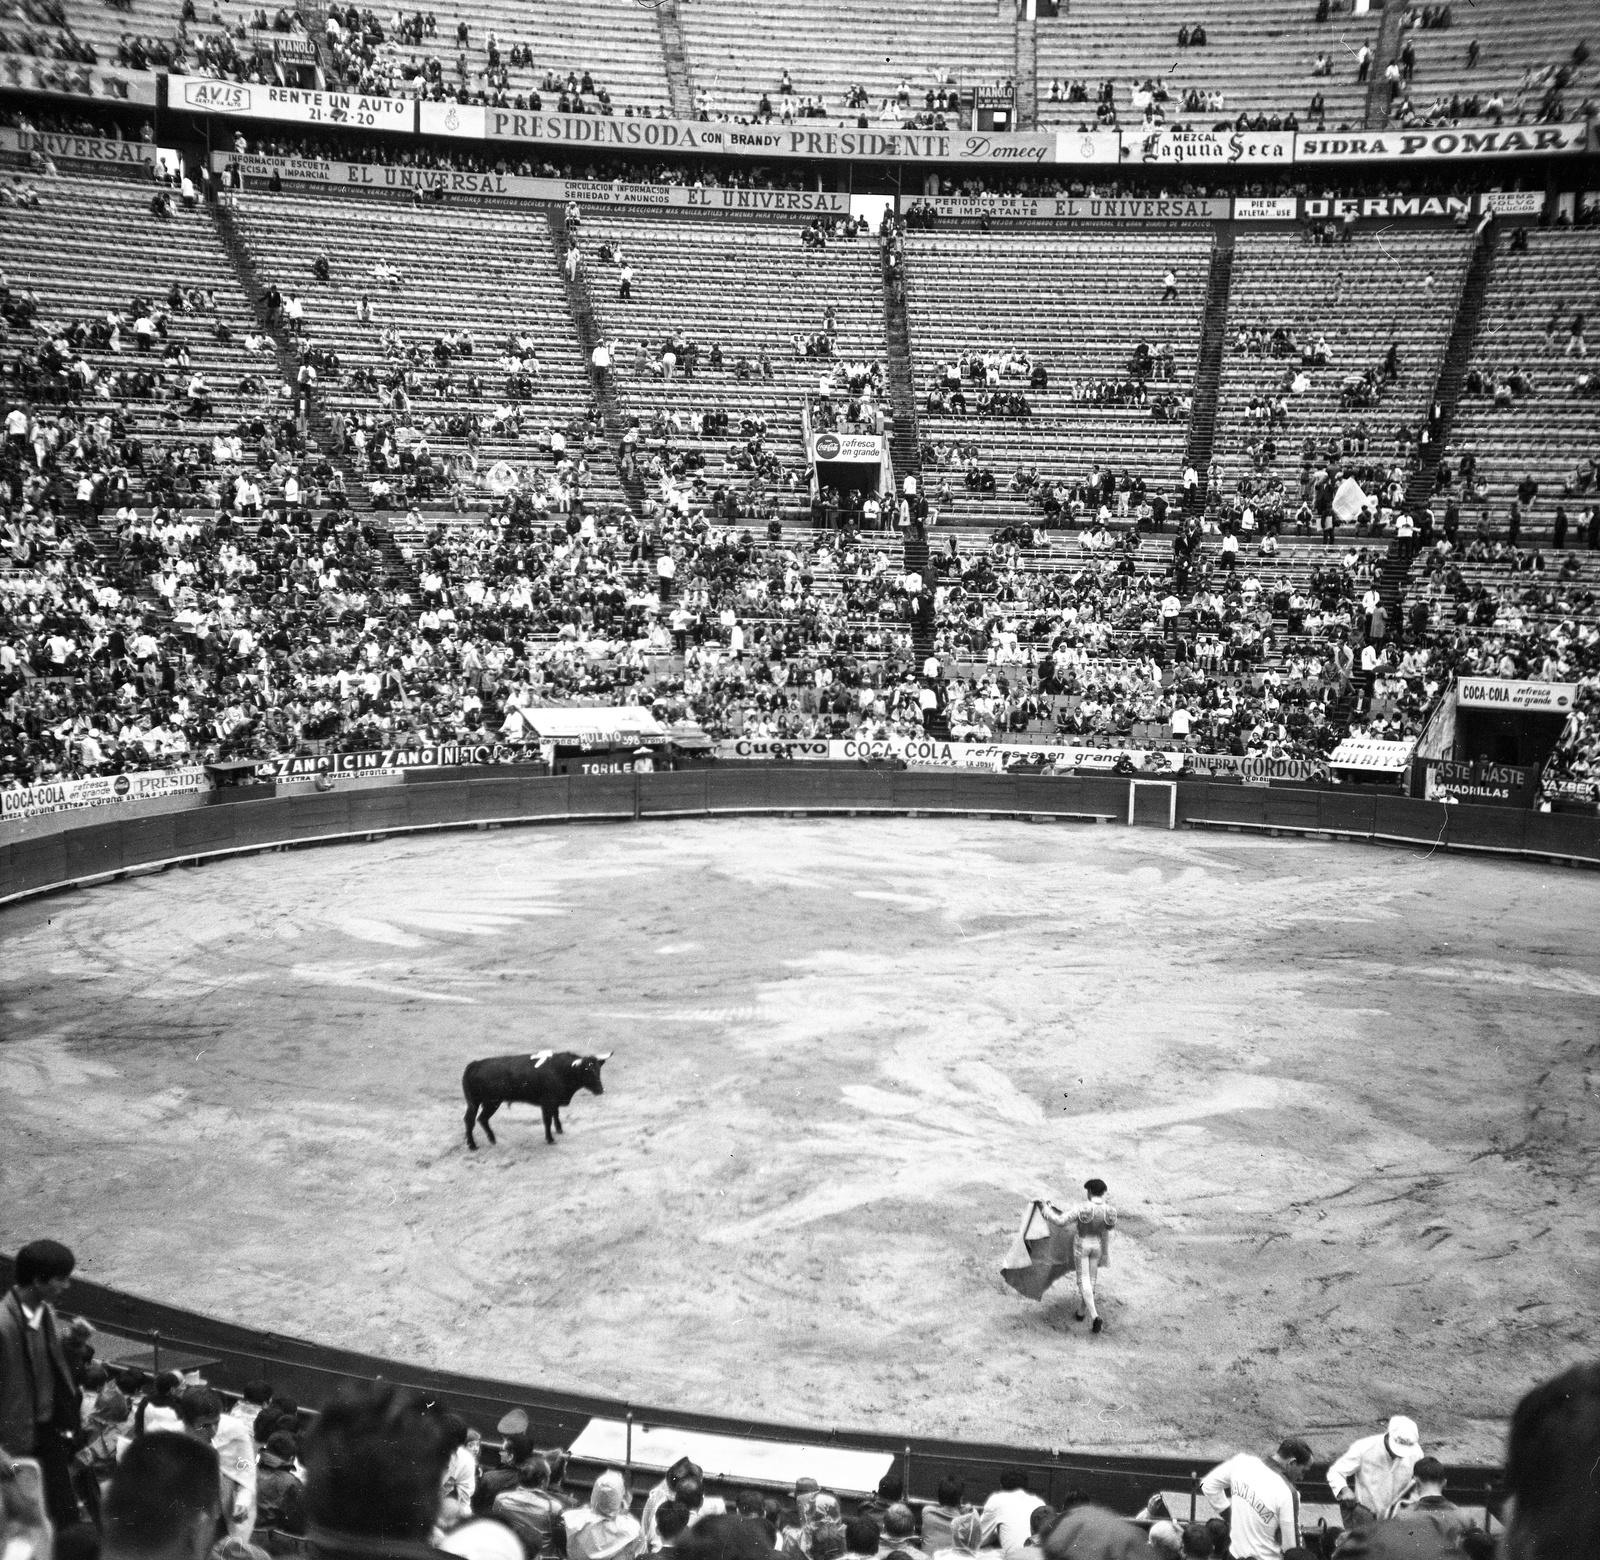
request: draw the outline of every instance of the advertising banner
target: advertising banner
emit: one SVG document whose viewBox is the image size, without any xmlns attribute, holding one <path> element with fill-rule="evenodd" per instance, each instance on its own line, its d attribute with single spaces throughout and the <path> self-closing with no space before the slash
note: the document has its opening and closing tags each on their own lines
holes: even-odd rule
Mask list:
<svg viewBox="0 0 1600 1560">
<path fill-rule="evenodd" d="M 1531 807 L 1537 794 L 1538 774 L 1537 768 L 1479 762 L 1459 762 L 1443 759 L 1418 759 L 1415 766 L 1420 773 L 1420 794 L 1424 800 L 1463 802 L 1472 804 Z M 1413 794 L 1419 794 L 1419 789 L 1414 785 Z"/>
<path fill-rule="evenodd" d="M 333 754 L 316 757 L 288 757 L 258 760 L 255 774 L 281 782 L 313 781 L 323 774 L 358 776 L 364 774 L 393 773 L 410 769 L 482 766 L 539 761 L 542 755 L 537 745 L 492 744 L 457 744 Z"/>
<path fill-rule="evenodd" d="M 199 793 L 211 789 L 210 780 L 202 767 L 189 767 L 180 769 L 144 771 L 53 782 L 0 791 L 0 819 L 8 820 L 38 817 L 59 812 L 183 794 Z"/>
<path fill-rule="evenodd" d="M 59 162 L 129 166 L 155 166 L 158 151 L 153 145 L 132 141 L 103 139 L 97 137 L 0 128 L 0 152 L 21 156 L 37 152 Z"/>
<path fill-rule="evenodd" d="M 1124 162 L 1174 165 L 1201 162 L 1220 165 L 1238 164 L 1287 166 L 1294 161 L 1295 133 L 1291 131 L 1241 131 L 1178 126 L 1120 132 L 1121 158 Z"/>
<path fill-rule="evenodd" d="M 1410 161 L 1452 159 L 1463 160 L 1497 157 L 1580 153 L 1587 149 L 1589 130 L 1586 122 L 1552 125 L 1506 126 L 1441 130 L 1400 130 L 1377 132 L 1297 133 L 1294 157 L 1297 162 Z"/>
<path fill-rule="evenodd" d="M 424 100 L 418 104 L 418 131 L 422 134 L 478 140 L 486 139 L 486 108 L 481 105 L 463 105 L 452 101 L 439 103 Z"/>
<path fill-rule="evenodd" d="M 812 436 L 813 461 L 869 464 L 876 465 L 881 463 L 883 451 L 883 440 L 880 436 L 826 431 Z"/>
<path fill-rule="evenodd" d="M 1183 772 L 1206 778 L 1235 778 L 1248 782 L 1327 780 L 1328 765 L 1316 759 L 1278 759 L 1129 748 L 1098 748 L 1061 744 L 974 743 L 923 738 L 892 737 L 883 739 L 727 739 L 714 745 L 717 758 L 734 761 L 867 761 L 899 758 L 912 767 L 963 768 L 1001 772 L 1014 763 L 1029 761 L 1077 771 L 1110 773 L 1124 762 L 1139 774 L 1174 777 Z"/>
<path fill-rule="evenodd" d="M 1388 773 L 1403 773 L 1409 765 L 1415 741 L 1390 741 L 1361 737 L 1347 737 L 1341 741 L 1330 755 L 1328 761 L 1330 768 L 1376 771 Z"/>
<path fill-rule="evenodd" d="M 573 199 L 586 206 L 745 211 L 776 210 L 848 215 L 849 195 L 836 192 L 688 188 L 684 186 L 533 178 L 499 174 L 282 157 L 212 153 L 214 172 L 237 163 L 247 183 L 267 183 L 275 171 L 281 182 L 358 192 L 431 190 L 495 201 L 538 201 L 564 204 Z"/>
<path fill-rule="evenodd" d="M 1543 213 L 1546 194 L 1542 191 L 1494 191 L 1482 192 L 1478 198 L 1478 211 L 1483 212 L 1493 212 L 1500 215 L 1522 215 L 1537 216 Z"/>
<path fill-rule="evenodd" d="M 1233 202 L 1233 216 L 1235 221 L 1294 221 L 1298 215 L 1298 201 L 1296 197 L 1259 197 L 1235 198 Z"/>
<path fill-rule="evenodd" d="M 923 162 L 996 162 L 1024 166 L 1057 162 L 1057 132 L 1004 133 L 825 127 L 813 129 L 776 125 L 734 125 L 716 122 L 557 114 L 490 107 L 486 113 L 486 133 L 489 140 L 530 143 L 570 150 L 606 150 L 728 155 L 755 158 L 851 159 Z"/>
<path fill-rule="evenodd" d="M 985 195 L 969 197 L 926 197 L 901 195 L 898 209 L 908 212 L 914 204 L 933 209 L 937 215 L 952 218 L 977 218 L 986 214 L 991 217 L 1043 221 L 1154 224 L 1226 221 L 1231 205 L 1226 198 L 1036 197 Z"/>
<path fill-rule="evenodd" d="M 187 77 L 169 79 L 169 99 L 175 99 L 174 106 L 231 117 L 382 130 L 409 133 L 415 129 L 417 100 L 407 97 L 332 92 Z"/>
<path fill-rule="evenodd" d="M 1302 202 L 1303 215 L 1313 219 L 1346 217 L 1386 219 L 1403 217 L 1452 218 L 1469 215 L 1471 210 L 1470 199 L 1451 196 L 1442 197 L 1388 196 L 1357 198 L 1306 197 Z"/>
<path fill-rule="evenodd" d="M 1457 682 L 1457 707 L 1515 711 L 1566 716 L 1573 709 L 1577 684 L 1478 678 L 1460 678 Z"/>
<path fill-rule="evenodd" d="M 127 71 L 46 59 L 31 54 L 0 54 L 0 87 L 36 92 L 111 99 L 153 107 L 157 100 L 157 75 L 152 71 Z"/>
</svg>

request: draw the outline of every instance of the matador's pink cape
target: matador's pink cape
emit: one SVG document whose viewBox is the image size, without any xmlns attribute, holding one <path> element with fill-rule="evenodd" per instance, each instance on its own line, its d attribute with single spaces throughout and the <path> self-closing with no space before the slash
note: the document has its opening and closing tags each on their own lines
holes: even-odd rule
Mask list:
<svg viewBox="0 0 1600 1560">
<path fill-rule="evenodd" d="M 1043 1216 L 1040 1201 L 1034 1200 L 1028 1207 L 1020 1228 L 1002 1264 L 1002 1276 L 1006 1283 L 1026 1298 L 1038 1301 L 1055 1281 L 1073 1270 L 1073 1231 L 1071 1226 L 1056 1229 Z M 1061 1218 L 1067 1217 L 1065 1211 L 1052 1204 L 1052 1213 Z"/>
</svg>

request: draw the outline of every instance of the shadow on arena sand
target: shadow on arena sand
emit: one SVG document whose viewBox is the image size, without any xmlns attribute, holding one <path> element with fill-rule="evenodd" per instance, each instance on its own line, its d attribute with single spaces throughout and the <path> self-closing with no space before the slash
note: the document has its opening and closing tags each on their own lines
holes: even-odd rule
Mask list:
<svg viewBox="0 0 1600 1560">
<path fill-rule="evenodd" d="M 1219 1452 L 1303 1430 L 1325 1454 L 1402 1409 L 1447 1458 L 1495 1460 L 1508 1411 L 1528 1385 L 1582 1356 L 1600 1276 L 1600 1204 L 1594 1196 L 1598 880 L 1590 875 L 1338 845 L 968 821 L 687 822 L 409 839 L 213 865 L 25 905 L 0 919 L 0 1111 L 6 1239 L 52 1234 L 72 1242 L 87 1276 L 283 1332 L 504 1378 L 761 1417 L 1087 1449 Z M 997 1268 L 1027 1197 L 1103 1174 L 1123 1215 L 1098 1339 L 1074 1322 L 1070 1283 L 1035 1307 L 1003 1286 Z M 549 1047 L 614 1050 L 601 1100 L 580 1094 L 553 1149 L 526 1107 L 499 1114 L 499 1147 L 466 1152 L 459 1075 L 472 1056 Z"/>
</svg>

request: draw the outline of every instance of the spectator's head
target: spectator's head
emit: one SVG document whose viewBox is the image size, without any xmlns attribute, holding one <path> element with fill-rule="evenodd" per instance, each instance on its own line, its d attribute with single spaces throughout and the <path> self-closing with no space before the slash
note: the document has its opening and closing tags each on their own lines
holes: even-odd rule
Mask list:
<svg viewBox="0 0 1600 1560">
<path fill-rule="evenodd" d="M 878 1499 L 890 1504 L 904 1500 L 904 1485 L 902 1477 L 897 1473 L 891 1471 L 880 1479 L 877 1489 Z"/>
<path fill-rule="evenodd" d="M 1415 1457 L 1420 1451 L 1419 1431 L 1415 1421 L 1405 1415 L 1395 1415 L 1390 1418 L 1386 1427 L 1385 1442 L 1390 1454 L 1398 1458 L 1409 1456 Z"/>
<path fill-rule="evenodd" d="M 1582 1560 L 1600 1553 L 1600 1403 L 1600 1361 L 1576 1366 L 1531 1390 L 1518 1404 L 1511 1422 L 1504 1479 L 1511 1498 L 1506 1516 L 1505 1560 Z"/>
<path fill-rule="evenodd" d="M 883 1522 L 883 1532 L 885 1539 L 898 1546 L 903 1540 L 914 1538 L 916 1531 L 916 1518 L 910 1506 L 898 1501 L 889 1506 L 884 1515 Z"/>
<path fill-rule="evenodd" d="M 764 1520 L 766 1516 L 765 1500 L 759 1491 L 748 1488 L 741 1488 L 735 1495 L 734 1508 L 738 1515 L 751 1519 Z"/>
<path fill-rule="evenodd" d="M 264 1381 L 258 1380 L 244 1384 L 241 1390 L 242 1403 L 261 1409 L 270 1403 L 272 1395 L 270 1385 Z"/>
<path fill-rule="evenodd" d="M 1436 1457 L 1426 1456 L 1417 1461 L 1412 1470 L 1422 1496 L 1441 1495 L 1447 1481 L 1444 1466 Z"/>
<path fill-rule="evenodd" d="M 684 1532 L 675 1546 L 680 1560 L 772 1560 L 772 1545 L 763 1527 L 755 1522 L 733 1515 L 714 1515 L 698 1522 Z"/>
<path fill-rule="evenodd" d="M 306 1510 L 311 1524 L 332 1533 L 424 1543 L 437 1513 L 440 1485 L 450 1456 L 440 1420 L 417 1394 L 384 1383 L 350 1389 L 323 1410 L 306 1437 L 301 1457 L 307 1471 Z"/>
<path fill-rule="evenodd" d="M 697 1475 L 686 1475 L 678 1480 L 673 1488 L 676 1500 L 691 1513 L 698 1511 L 704 1503 L 704 1490 L 702 1481 Z"/>
<path fill-rule="evenodd" d="M 657 1531 L 664 1544 L 674 1544 L 677 1539 L 690 1525 L 690 1512 L 682 1503 L 674 1499 L 668 1499 L 657 1508 L 655 1522 Z"/>
<path fill-rule="evenodd" d="M 75 1267 L 75 1256 L 69 1248 L 55 1240 L 41 1239 L 24 1245 L 15 1255 L 14 1284 L 31 1306 L 43 1301 L 56 1302 L 64 1295 Z"/>
<path fill-rule="evenodd" d="M 1030 1535 L 1036 1539 L 1041 1539 L 1062 1515 L 1050 1505 L 1042 1505 L 1035 1508 L 1030 1515 Z"/>
<path fill-rule="evenodd" d="M 285 1430 L 276 1430 L 269 1436 L 261 1454 L 260 1461 L 266 1467 L 279 1469 L 293 1466 L 298 1451 L 296 1436 Z"/>
<path fill-rule="evenodd" d="M 848 1555 L 875 1556 L 878 1550 L 881 1533 L 878 1523 L 871 1517 L 858 1515 L 845 1522 L 845 1536 Z"/>
<path fill-rule="evenodd" d="M 114 1471 L 103 1507 L 102 1550 L 103 1560 L 204 1560 L 213 1540 L 221 1510 L 219 1463 L 214 1449 L 196 1439 L 168 1431 L 153 1431 L 134 1440 Z"/>
<path fill-rule="evenodd" d="M 186 1434 L 207 1444 L 213 1442 L 224 1409 L 220 1397 L 208 1388 L 196 1386 L 184 1390 L 178 1398 L 175 1407 Z"/>
<path fill-rule="evenodd" d="M 959 1478 L 952 1475 L 944 1477 L 940 1482 L 937 1489 L 937 1499 L 940 1506 L 948 1508 L 956 1508 L 961 1505 L 964 1497 L 964 1482 Z"/>
<path fill-rule="evenodd" d="M 997 1487 L 1005 1491 L 1028 1491 L 1030 1486 L 1027 1471 L 1013 1467 L 1002 1470 L 998 1478 Z"/>
<path fill-rule="evenodd" d="M 1281 1441 L 1273 1460 L 1284 1474 L 1292 1480 L 1298 1480 L 1306 1475 L 1313 1460 L 1313 1453 L 1308 1443 L 1299 1437 L 1288 1437 Z"/>
<path fill-rule="evenodd" d="M 596 1479 L 591 1492 L 590 1506 L 599 1516 L 607 1518 L 616 1516 L 624 1511 L 628 1504 L 627 1487 L 622 1473 L 615 1469 L 607 1469 Z"/>
<path fill-rule="evenodd" d="M 1231 1556 L 1229 1524 L 1225 1518 L 1213 1517 L 1206 1521 L 1204 1525 L 1208 1536 L 1212 1544 L 1214 1554 L 1225 1557 Z"/>
</svg>

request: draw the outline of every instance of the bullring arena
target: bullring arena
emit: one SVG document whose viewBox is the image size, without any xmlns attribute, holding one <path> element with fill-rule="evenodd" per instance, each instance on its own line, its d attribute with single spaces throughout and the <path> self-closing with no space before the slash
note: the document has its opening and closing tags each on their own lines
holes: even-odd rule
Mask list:
<svg viewBox="0 0 1600 1560">
<path fill-rule="evenodd" d="M 0 1549 L 4 1560 L 1320 1560 L 1600 1560 L 1600 41 L 1596 0 L 478 0 L 428 11 L 303 0 L 10 0 L 0 29 Z"/>
<path fill-rule="evenodd" d="M 9 1228 L 70 1227 L 96 1280 L 287 1334 L 512 1382 L 796 1424 L 1126 1453 L 1268 1442 L 1290 1424 L 1331 1448 L 1406 1402 L 1442 1457 L 1492 1462 L 1520 1382 L 1580 1358 L 1591 1343 L 1595 1250 L 1596 877 L 1431 852 L 1229 834 L 1032 825 L 1017 820 L 816 818 L 685 821 L 415 837 L 213 863 L 25 903 L 4 912 L 0 1066 Z M 1099 1338 L 1073 1322 L 1070 1281 L 1034 1307 L 1002 1286 L 997 1268 L 1027 1199 L 1103 1174 L 1124 1214 Z M 555 1149 L 525 1107 L 500 1114 L 498 1147 L 465 1150 L 458 1078 L 472 1056 L 546 1047 L 613 1051 L 603 1097 L 577 1096 Z"/>
</svg>

